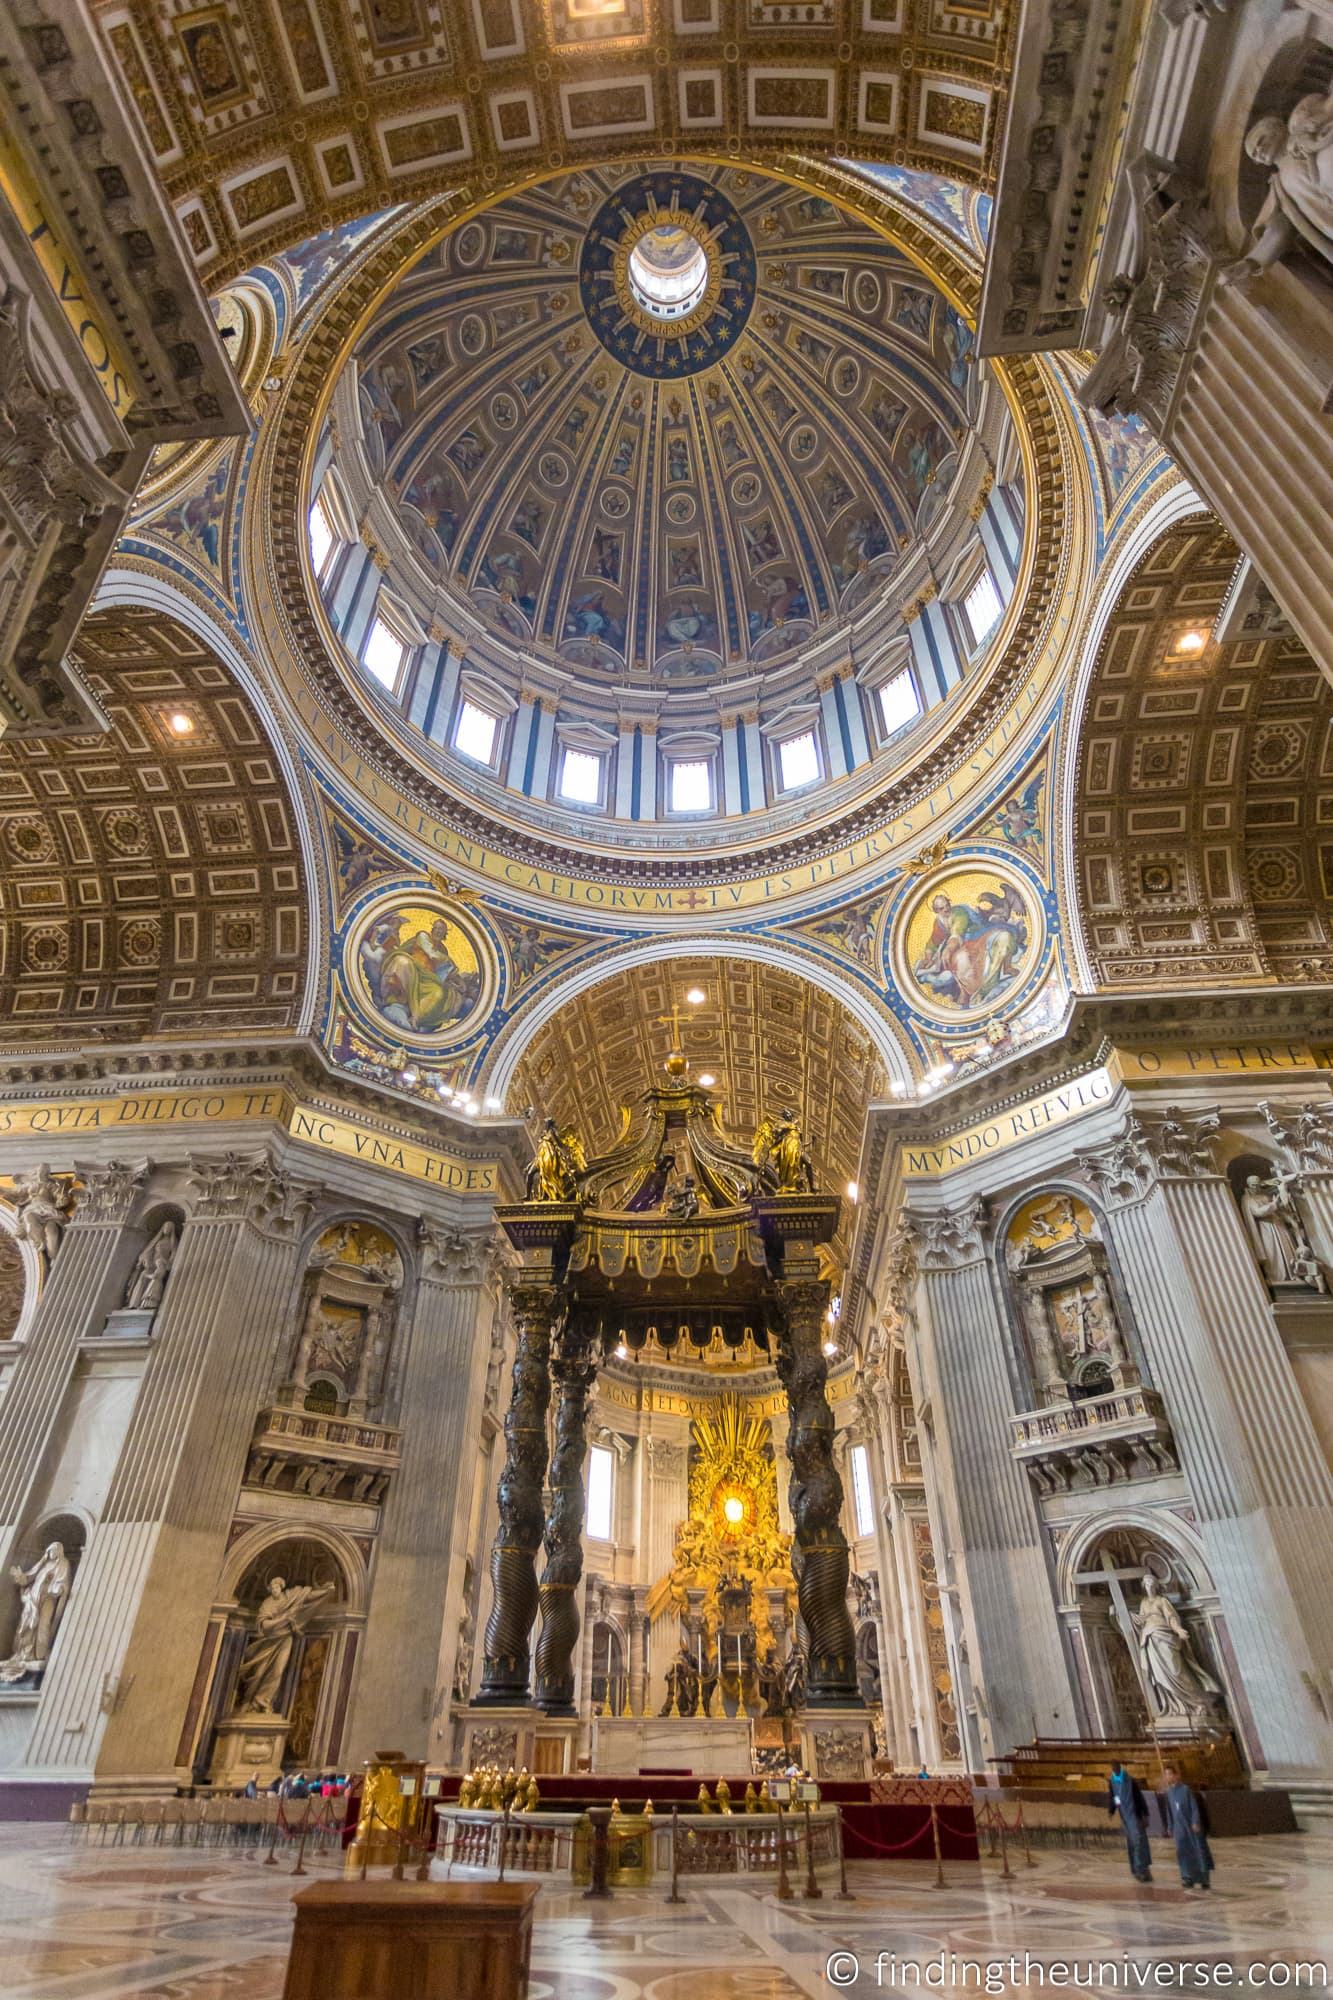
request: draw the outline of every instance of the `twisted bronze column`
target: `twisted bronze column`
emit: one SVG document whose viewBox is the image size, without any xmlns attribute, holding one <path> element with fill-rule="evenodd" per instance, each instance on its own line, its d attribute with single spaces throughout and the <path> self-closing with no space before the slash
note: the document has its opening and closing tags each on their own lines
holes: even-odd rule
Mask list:
<svg viewBox="0 0 1333 2000">
<path fill-rule="evenodd" d="M 586 1420 L 588 1396 L 596 1368 L 587 1336 L 566 1332 L 550 1368 L 559 1392 L 555 1442 L 550 1471 L 551 1502 L 543 1539 L 546 1559 L 539 1590 L 542 1623 L 535 1655 L 537 1705 L 549 1714 L 575 1715 L 573 1655 L 580 1627 L 576 1590 L 582 1575 L 585 1502 L 583 1469 L 586 1450 Z"/>
<path fill-rule="evenodd" d="M 507 1459 L 498 1486 L 499 1520 L 491 1558 L 493 1605 L 485 1630 L 483 1674 L 474 1705 L 525 1705 L 529 1699 L 529 1639 L 538 1604 L 535 1558 L 543 1536 L 542 1491 L 547 1459 L 546 1415 L 549 1401 L 551 1338 L 558 1297 L 554 1287 L 518 1281 L 510 1284 L 508 1293 L 516 1334 L 510 1405 L 504 1420 Z"/>
<path fill-rule="evenodd" d="M 822 1324 L 828 1289 L 821 1280 L 791 1279 L 778 1283 L 786 1320 L 778 1339 L 777 1370 L 787 1396 L 789 1412 L 788 1449 L 791 1467 L 789 1499 L 795 1532 L 794 1569 L 796 1573 L 799 1617 L 808 1635 L 806 1696 L 807 1706 L 863 1706 L 856 1673 L 854 1629 L 846 1600 L 851 1570 L 848 1546 L 842 1529 L 843 1487 L 833 1459 L 834 1417 L 826 1395 L 827 1369 L 822 1346 Z"/>
</svg>

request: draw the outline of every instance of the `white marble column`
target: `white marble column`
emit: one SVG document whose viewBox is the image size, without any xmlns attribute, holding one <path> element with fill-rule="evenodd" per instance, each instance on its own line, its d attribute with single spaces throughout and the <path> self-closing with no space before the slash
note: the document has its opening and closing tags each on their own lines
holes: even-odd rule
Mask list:
<svg viewBox="0 0 1333 2000">
<path fill-rule="evenodd" d="M 1280 1782 L 1327 1782 L 1333 1775 L 1333 1728 L 1311 1690 L 1324 1685 L 1333 1657 L 1333 1479 L 1316 1438 L 1226 1180 L 1214 1169 L 1215 1116 L 1168 1116 L 1131 1122 L 1123 1139 L 1080 1158 L 1103 1194 L 1153 1381 L 1166 1400 L 1212 1578 L 1222 1604 L 1230 1668 L 1251 1714 L 1236 1717 L 1263 1764 Z"/>
<path fill-rule="evenodd" d="M 192 1161 L 193 1208 L 182 1231 L 145 1374 L 104 1508 L 83 1556 L 27 1755 L 34 1775 L 65 1777 L 94 1770 L 99 1781 L 169 1784 L 187 1776 L 180 1753 L 202 1634 L 207 1624 L 257 1412 L 263 1404 L 295 1279 L 300 1221 L 312 1204 L 299 1183 L 275 1171 L 265 1158 L 245 1162 L 230 1156 Z M 125 1696 L 113 1715 L 101 1713 L 101 1691 L 108 1676 L 118 1679 Z"/>
<path fill-rule="evenodd" d="M 972 1679 L 983 1689 L 993 1755 L 1041 1734 L 1073 1734 L 1074 1707 L 1036 1510 L 1026 1477 L 1011 1457 L 1009 1422 L 1014 1408 L 1005 1355 L 1007 1334 L 992 1286 L 984 1234 L 984 1205 L 977 1200 L 963 1209 L 908 1213 L 920 1274 L 917 1299 L 918 1340 L 929 1348 L 935 1390 L 934 1435 L 943 1478 L 951 1493 L 957 1538 L 952 1554 L 966 1621 Z"/>
<path fill-rule="evenodd" d="M 426 1756 L 437 1694 L 452 1678 L 464 1546 L 472 1499 L 469 1439 L 481 1412 L 493 1302 L 485 1280 L 489 1234 L 469 1234 L 423 1222 L 420 1280 L 401 1380 L 402 1461 L 385 1503 L 370 1601 L 365 1647 L 354 1686 L 344 1763 L 354 1764 L 388 1744 L 412 1756 Z"/>
</svg>

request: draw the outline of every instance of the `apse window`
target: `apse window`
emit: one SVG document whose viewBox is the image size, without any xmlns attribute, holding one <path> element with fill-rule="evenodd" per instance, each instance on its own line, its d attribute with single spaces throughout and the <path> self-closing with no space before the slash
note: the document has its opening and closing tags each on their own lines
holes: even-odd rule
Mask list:
<svg viewBox="0 0 1333 2000">
<path fill-rule="evenodd" d="M 309 541 L 313 568 L 317 579 L 322 581 L 326 575 L 339 542 L 339 538 L 323 501 L 316 498 L 309 515 Z"/>
<path fill-rule="evenodd" d="M 1001 618 L 1003 607 L 993 578 L 989 570 L 984 570 L 964 600 L 964 610 L 974 646 L 980 646 L 991 633 Z"/>
<path fill-rule="evenodd" d="M 814 733 L 806 731 L 781 742 L 778 747 L 778 755 L 781 787 L 783 791 L 792 791 L 816 782 L 820 775 L 818 751 Z"/>
<path fill-rule="evenodd" d="M 460 706 L 453 737 L 454 748 L 464 756 L 481 764 L 489 764 L 493 761 L 498 724 L 498 719 L 493 713 L 465 698 Z"/>
<path fill-rule="evenodd" d="M 711 768 L 707 761 L 672 760 L 670 767 L 670 807 L 673 812 L 688 813 L 710 811 L 712 804 Z"/>
<path fill-rule="evenodd" d="M 377 616 L 372 622 L 361 655 L 362 663 L 368 673 L 391 692 L 397 689 L 408 650 L 404 642 L 383 619 Z"/>
<path fill-rule="evenodd" d="M 703 246 L 684 226 L 666 221 L 648 230 L 631 249 L 627 265 L 631 291 L 640 308 L 651 317 L 663 320 L 677 319 L 689 314 L 704 296 L 709 274 L 708 256 Z"/>
<path fill-rule="evenodd" d="M 912 672 L 905 668 L 882 686 L 879 692 L 881 715 L 885 733 L 890 736 L 922 714 L 920 695 Z"/>
<path fill-rule="evenodd" d="M 858 1537 L 866 1537 L 872 1534 L 874 1529 L 874 1515 L 871 1491 L 867 1448 L 862 1443 L 851 1447 L 851 1463 L 855 1520 Z"/>
<path fill-rule="evenodd" d="M 612 1529 L 613 1474 L 614 1454 L 609 1447 L 593 1446 L 589 1450 L 587 1468 L 587 1492 L 585 1526 L 587 1535 L 593 1540 L 610 1540 Z"/>
<path fill-rule="evenodd" d="M 562 755 L 558 787 L 559 797 L 573 803 L 596 806 L 601 803 L 603 759 L 598 755 L 566 747 Z"/>
</svg>

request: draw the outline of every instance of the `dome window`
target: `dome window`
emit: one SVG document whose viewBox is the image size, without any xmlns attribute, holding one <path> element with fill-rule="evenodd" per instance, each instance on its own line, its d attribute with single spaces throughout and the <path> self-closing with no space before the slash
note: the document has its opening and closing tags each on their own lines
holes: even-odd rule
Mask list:
<svg viewBox="0 0 1333 2000">
<path fill-rule="evenodd" d="M 984 569 L 964 599 L 964 610 L 974 646 L 978 647 L 989 637 L 1001 618 L 1003 607 L 996 585 L 989 569 Z"/>
<path fill-rule="evenodd" d="M 711 811 L 713 803 L 711 766 L 707 761 L 676 759 L 670 761 L 669 799 L 671 812 L 692 813 Z"/>
<path fill-rule="evenodd" d="M 397 691 L 408 652 L 407 645 L 384 619 L 377 615 L 372 621 L 361 655 L 362 663 L 368 673 L 391 693 Z"/>
<path fill-rule="evenodd" d="M 309 514 L 309 537 L 312 565 L 317 579 L 324 582 L 340 544 L 340 539 L 323 500 L 317 497 Z"/>
<path fill-rule="evenodd" d="M 866 1537 L 872 1534 L 874 1529 L 874 1511 L 871 1490 L 867 1449 L 864 1444 L 854 1444 L 851 1450 L 851 1467 L 856 1528 L 858 1537 Z"/>
<path fill-rule="evenodd" d="M 906 726 L 922 713 L 921 698 L 911 669 L 903 669 L 879 689 L 881 715 L 885 733 L 890 736 Z"/>
<path fill-rule="evenodd" d="M 453 742 L 455 750 L 464 756 L 479 763 L 489 765 L 493 762 L 498 724 L 496 715 L 465 698 L 460 706 L 454 732 Z"/>
<path fill-rule="evenodd" d="M 604 759 L 598 755 L 566 746 L 562 754 L 558 790 L 561 798 L 574 803 L 595 806 L 601 803 Z"/>
<path fill-rule="evenodd" d="M 778 746 L 778 759 L 782 791 L 792 791 L 817 782 L 821 774 L 818 748 L 813 730 L 807 730 L 782 741 Z"/>
</svg>

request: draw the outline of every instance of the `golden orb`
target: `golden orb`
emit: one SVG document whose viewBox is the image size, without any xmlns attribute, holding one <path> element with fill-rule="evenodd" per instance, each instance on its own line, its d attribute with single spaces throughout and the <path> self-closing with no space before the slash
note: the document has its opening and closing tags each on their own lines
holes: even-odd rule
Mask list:
<svg viewBox="0 0 1333 2000">
<path fill-rule="evenodd" d="M 679 1078 L 684 1076 L 688 1066 L 687 1059 L 682 1051 L 678 1048 L 673 1048 L 667 1056 L 664 1067 L 669 1077 Z"/>
</svg>

